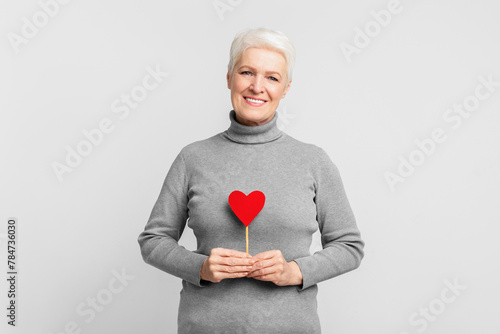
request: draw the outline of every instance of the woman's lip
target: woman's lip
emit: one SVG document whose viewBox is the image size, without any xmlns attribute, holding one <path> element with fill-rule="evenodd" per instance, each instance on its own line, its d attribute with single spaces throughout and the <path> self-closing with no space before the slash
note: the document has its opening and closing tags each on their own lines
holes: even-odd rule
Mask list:
<svg viewBox="0 0 500 334">
<path fill-rule="evenodd" d="M 249 101 L 245 99 L 244 100 L 245 102 L 250 105 L 256 107 L 260 107 L 266 104 L 268 102 L 260 103 L 254 103 Z"/>
<path fill-rule="evenodd" d="M 250 96 L 242 96 L 245 98 L 250 98 L 256 100 L 265 101 L 267 101 L 263 99 Z"/>
<path fill-rule="evenodd" d="M 250 97 L 248 97 L 252 99 L 264 101 L 264 103 L 254 103 L 247 100 L 245 96 L 244 98 L 244 101 L 248 104 L 255 107 L 260 107 L 266 104 L 268 102 L 266 101 L 261 99 Z"/>
</svg>

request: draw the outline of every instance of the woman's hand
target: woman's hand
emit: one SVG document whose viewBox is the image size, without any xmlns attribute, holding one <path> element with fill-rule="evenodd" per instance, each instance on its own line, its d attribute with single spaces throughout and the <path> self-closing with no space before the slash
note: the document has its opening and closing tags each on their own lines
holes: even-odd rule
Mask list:
<svg viewBox="0 0 500 334">
<path fill-rule="evenodd" d="M 294 285 L 300 285 L 303 283 L 303 279 L 301 271 L 297 263 L 294 261 L 286 262 L 280 250 L 272 250 L 257 254 L 252 258 L 256 261 L 251 271 L 247 276 L 259 280 L 266 281 L 270 281 L 279 286 Z"/>
<path fill-rule="evenodd" d="M 247 276 L 256 260 L 252 259 L 252 256 L 246 253 L 234 250 L 221 248 L 215 248 L 211 250 L 210 256 L 203 262 L 200 272 L 201 279 L 215 283 L 217 283 L 224 279 L 231 278 L 238 278 Z"/>
</svg>

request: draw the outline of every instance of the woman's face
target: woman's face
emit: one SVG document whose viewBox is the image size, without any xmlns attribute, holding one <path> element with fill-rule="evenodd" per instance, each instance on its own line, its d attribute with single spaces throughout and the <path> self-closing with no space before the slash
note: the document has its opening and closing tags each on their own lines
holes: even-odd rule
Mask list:
<svg viewBox="0 0 500 334">
<path fill-rule="evenodd" d="M 287 74 L 286 61 L 284 57 L 281 53 L 271 50 L 256 48 L 248 48 L 241 56 L 239 60 L 234 67 L 233 73 L 227 73 L 228 88 L 231 90 L 231 101 L 236 114 L 236 120 L 241 124 L 250 126 L 261 125 L 266 123 L 272 119 L 281 99 L 284 98 L 290 87 L 290 83 L 287 83 Z"/>
</svg>

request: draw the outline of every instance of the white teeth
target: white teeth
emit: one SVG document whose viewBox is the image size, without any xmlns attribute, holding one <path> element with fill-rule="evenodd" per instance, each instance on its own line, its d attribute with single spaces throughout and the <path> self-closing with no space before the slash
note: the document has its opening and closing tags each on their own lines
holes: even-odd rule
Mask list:
<svg viewBox="0 0 500 334">
<path fill-rule="evenodd" d="M 245 99 L 249 101 L 249 102 L 263 104 L 261 103 L 265 103 L 265 101 L 253 99 L 251 98 L 245 97 Z"/>
</svg>

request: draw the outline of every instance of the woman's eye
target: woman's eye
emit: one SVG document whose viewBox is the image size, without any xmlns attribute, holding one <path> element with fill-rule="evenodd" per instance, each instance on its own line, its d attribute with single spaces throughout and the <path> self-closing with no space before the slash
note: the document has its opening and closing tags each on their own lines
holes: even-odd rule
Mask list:
<svg viewBox="0 0 500 334">
<path fill-rule="evenodd" d="M 252 73 L 249 71 L 244 71 L 242 72 L 241 73 L 241 74 L 245 75 L 249 75 Z"/>
<path fill-rule="evenodd" d="M 272 77 L 269 77 L 270 80 L 278 82 L 278 79 L 274 77 L 270 76 Z"/>
</svg>

